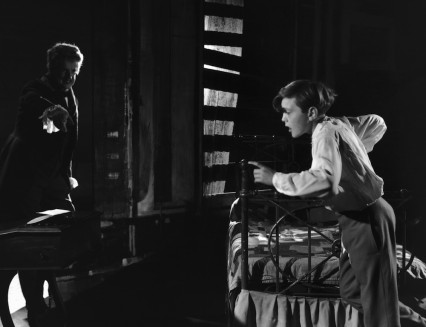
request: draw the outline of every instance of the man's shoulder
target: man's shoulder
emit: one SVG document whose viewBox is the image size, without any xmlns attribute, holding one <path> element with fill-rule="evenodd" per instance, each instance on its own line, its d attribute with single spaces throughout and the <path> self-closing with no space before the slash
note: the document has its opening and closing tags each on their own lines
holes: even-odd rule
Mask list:
<svg viewBox="0 0 426 327">
<path fill-rule="evenodd" d="M 44 81 L 40 78 L 36 79 L 34 79 L 26 82 L 23 87 L 22 90 L 22 94 L 25 94 L 31 92 L 43 93 L 48 91 L 48 87 Z"/>
</svg>

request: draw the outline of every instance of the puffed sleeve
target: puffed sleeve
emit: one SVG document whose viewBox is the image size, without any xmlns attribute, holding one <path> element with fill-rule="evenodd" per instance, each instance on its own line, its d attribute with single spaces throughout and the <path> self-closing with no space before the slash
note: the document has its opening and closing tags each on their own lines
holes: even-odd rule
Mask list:
<svg viewBox="0 0 426 327">
<path fill-rule="evenodd" d="M 383 136 L 387 129 L 384 119 L 377 115 L 373 114 L 371 115 L 367 115 L 356 117 L 342 117 L 342 121 L 343 120 L 350 124 L 355 132 L 361 140 L 367 152 L 371 152 L 373 150 L 374 146 Z"/>
</svg>

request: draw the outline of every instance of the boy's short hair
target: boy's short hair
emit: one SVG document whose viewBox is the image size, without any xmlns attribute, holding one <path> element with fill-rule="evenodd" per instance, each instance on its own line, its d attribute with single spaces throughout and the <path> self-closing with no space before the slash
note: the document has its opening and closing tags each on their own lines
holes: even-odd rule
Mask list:
<svg viewBox="0 0 426 327">
<path fill-rule="evenodd" d="M 319 114 L 325 114 L 333 104 L 337 95 L 333 89 L 320 82 L 308 80 L 295 80 L 280 89 L 278 93 L 274 98 L 272 104 L 274 109 L 279 112 L 283 111 L 281 104 L 283 98 L 296 98 L 296 103 L 305 113 L 310 107 L 314 107 L 318 109 Z"/>
<path fill-rule="evenodd" d="M 67 43 L 57 43 L 47 50 L 47 66 L 48 72 L 55 68 L 59 64 L 65 61 L 75 61 L 79 63 L 79 70 L 83 62 L 84 57 L 80 50 L 76 45 Z"/>
</svg>

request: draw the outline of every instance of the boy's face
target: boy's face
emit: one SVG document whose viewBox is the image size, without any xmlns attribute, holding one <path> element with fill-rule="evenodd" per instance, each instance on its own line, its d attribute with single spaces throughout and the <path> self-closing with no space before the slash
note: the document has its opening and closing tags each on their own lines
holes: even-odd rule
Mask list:
<svg viewBox="0 0 426 327">
<path fill-rule="evenodd" d="M 296 98 L 283 98 L 281 104 L 283 111 L 282 121 L 284 122 L 286 127 L 288 127 L 291 134 L 293 138 L 299 137 L 306 133 L 312 133 L 313 123 L 309 118 L 307 113 L 302 112 L 302 110 L 296 103 Z"/>
</svg>

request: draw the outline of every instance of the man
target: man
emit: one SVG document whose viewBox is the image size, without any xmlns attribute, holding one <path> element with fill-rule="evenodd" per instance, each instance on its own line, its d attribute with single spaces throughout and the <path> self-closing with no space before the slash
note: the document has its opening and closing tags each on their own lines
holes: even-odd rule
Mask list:
<svg viewBox="0 0 426 327">
<path fill-rule="evenodd" d="M 283 113 L 282 120 L 289 129 L 292 137 L 296 138 L 306 133 L 312 134 L 312 164 L 309 170 L 298 173 L 282 174 L 256 162 L 249 162 L 257 167 L 254 171 L 255 182 L 273 186 L 280 192 L 290 196 L 317 197 L 323 198 L 328 208 L 340 214 L 339 221 L 342 232 L 342 242 L 345 250 L 340 258 L 340 292 L 343 299 L 363 313 L 364 327 L 400 327 L 400 320 L 416 326 L 426 326 L 426 320 L 398 301 L 396 262 L 395 217 L 392 207 L 383 199 L 383 180 L 376 175 L 367 154 L 382 137 L 386 130 L 386 126 L 382 118 L 376 115 L 369 115 L 353 118 L 333 118 L 325 115 L 333 104 L 336 96 L 334 91 L 322 83 L 305 80 L 296 80 L 281 89 L 273 101 L 273 107 L 278 111 Z"/>
<path fill-rule="evenodd" d="M 8 139 L 0 155 L 0 222 L 25 219 L 29 220 L 34 217 L 36 212 L 52 209 L 63 209 L 75 211 L 69 194 L 71 190 L 77 186 L 77 182 L 72 176 L 71 163 L 77 140 L 78 128 L 78 104 L 72 88 L 80 71 L 83 61 L 83 56 L 78 47 L 67 43 L 57 43 L 47 51 L 47 73 L 40 78 L 30 82 L 24 86 L 20 99 L 17 117 L 14 130 Z M 45 305 L 42 297 L 44 278 L 40 272 L 30 271 L 20 271 L 19 274 L 22 290 L 27 303 L 29 323 L 36 326 L 37 316 L 45 312 Z"/>
</svg>

